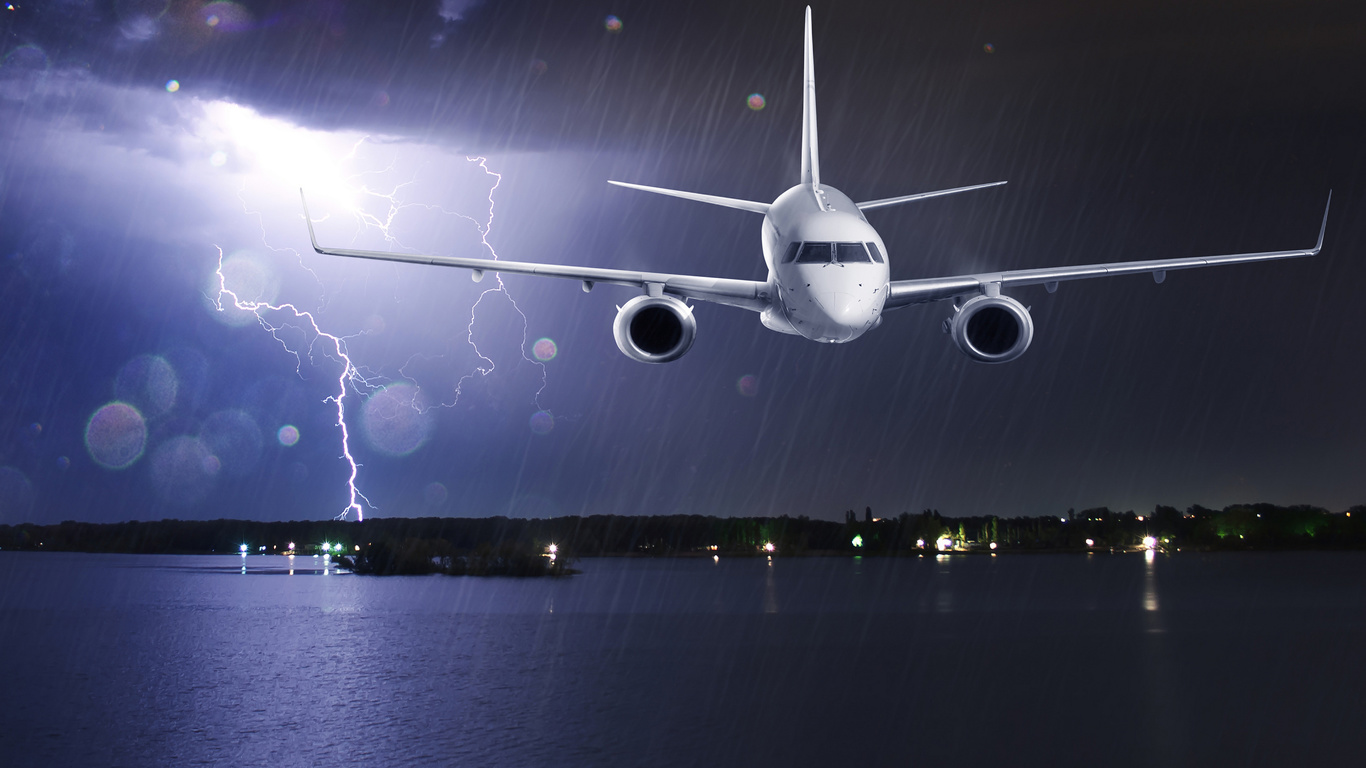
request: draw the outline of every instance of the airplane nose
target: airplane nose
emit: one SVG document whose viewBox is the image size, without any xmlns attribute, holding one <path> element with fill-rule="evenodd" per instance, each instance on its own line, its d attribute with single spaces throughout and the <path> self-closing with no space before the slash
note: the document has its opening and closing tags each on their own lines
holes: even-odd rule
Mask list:
<svg viewBox="0 0 1366 768">
<path fill-rule="evenodd" d="M 859 297 L 853 294 L 844 292 L 835 292 L 830 309 L 833 319 L 845 321 L 855 318 L 860 312 L 861 303 Z"/>
</svg>

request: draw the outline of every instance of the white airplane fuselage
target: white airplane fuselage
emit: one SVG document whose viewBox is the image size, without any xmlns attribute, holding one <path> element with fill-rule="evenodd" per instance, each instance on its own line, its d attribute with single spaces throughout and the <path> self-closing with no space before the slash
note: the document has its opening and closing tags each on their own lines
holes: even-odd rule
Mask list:
<svg viewBox="0 0 1366 768">
<path fill-rule="evenodd" d="M 774 305 L 761 314 L 762 321 L 771 329 L 826 343 L 849 343 L 880 323 L 889 280 L 889 270 L 883 241 L 854 202 L 843 193 L 827 185 L 800 184 L 787 190 L 772 203 L 765 217 L 762 230 L 762 249 L 769 272 L 768 282 L 776 287 Z M 809 256 L 818 250 L 803 248 L 807 244 L 845 245 L 845 249 L 832 248 L 830 260 L 819 261 Z"/>
</svg>

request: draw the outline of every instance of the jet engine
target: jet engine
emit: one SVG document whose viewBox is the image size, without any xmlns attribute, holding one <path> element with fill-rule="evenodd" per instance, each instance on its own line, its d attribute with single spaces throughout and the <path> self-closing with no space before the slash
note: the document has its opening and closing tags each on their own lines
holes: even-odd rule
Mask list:
<svg viewBox="0 0 1366 768">
<path fill-rule="evenodd" d="M 634 360 L 645 363 L 662 363 L 674 361 L 684 355 L 695 341 L 697 326 L 691 307 L 673 296 L 651 296 L 641 295 L 633 298 L 620 307 L 613 328 L 615 340 L 622 353 Z"/>
<path fill-rule="evenodd" d="M 1031 343 L 1034 329 L 1031 317 L 1027 309 L 1018 302 L 1005 296 L 989 296 L 981 295 L 968 300 L 945 323 L 945 331 L 950 334 L 958 348 L 974 360 L 985 363 L 1002 363 L 1011 361 L 1022 355 Z"/>
</svg>

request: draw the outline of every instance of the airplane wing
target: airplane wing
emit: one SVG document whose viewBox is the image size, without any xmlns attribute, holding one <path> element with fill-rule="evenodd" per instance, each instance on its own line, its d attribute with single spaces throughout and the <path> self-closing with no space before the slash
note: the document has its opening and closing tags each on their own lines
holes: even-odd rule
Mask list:
<svg viewBox="0 0 1366 768">
<path fill-rule="evenodd" d="M 581 267 L 525 262 L 426 255 L 422 254 L 324 248 L 318 244 L 309 212 L 301 189 L 305 218 L 314 250 L 320 254 L 357 258 L 454 267 L 471 270 L 474 281 L 481 280 L 485 272 L 549 276 L 580 281 L 586 293 L 597 283 L 625 285 L 684 298 L 718 303 L 761 312 L 770 305 L 770 286 L 766 282 L 587 267 Z"/>
<path fill-rule="evenodd" d="M 1095 264 L 1065 267 L 1019 270 L 948 277 L 891 281 L 884 309 L 892 309 L 981 293 L 986 286 L 997 283 L 1001 288 L 1043 284 L 1050 293 L 1055 292 L 1058 282 L 1109 276 L 1144 273 L 1152 274 L 1156 282 L 1163 282 L 1168 271 L 1231 264 L 1274 260 L 1317 255 L 1321 249 L 1328 216 L 1327 204 L 1317 241 L 1313 248 L 1294 250 Z M 1331 191 L 1328 200 L 1331 205 Z"/>
</svg>

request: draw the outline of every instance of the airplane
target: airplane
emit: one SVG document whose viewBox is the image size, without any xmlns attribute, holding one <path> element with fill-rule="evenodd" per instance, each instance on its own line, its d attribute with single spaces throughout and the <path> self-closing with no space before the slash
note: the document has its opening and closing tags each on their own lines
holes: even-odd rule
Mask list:
<svg viewBox="0 0 1366 768">
<path fill-rule="evenodd" d="M 304 214 L 314 250 L 319 254 L 456 267 L 471 270 L 476 283 L 489 271 L 557 277 L 581 281 L 585 293 L 599 283 L 631 286 L 644 291 L 620 306 L 612 328 L 620 352 L 641 363 L 666 363 L 682 357 L 694 343 L 698 326 L 689 300 L 713 302 L 755 311 L 768 329 L 826 343 L 849 343 L 882 323 L 883 312 L 912 305 L 953 300 L 953 314 L 943 321 L 943 329 L 966 356 L 981 363 L 1004 363 L 1020 357 L 1031 344 L 1035 329 L 1028 308 L 1001 290 L 1041 284 L 1052 294 L 1060 282 L 1117 275 L 1148 273 L 1160 284 L 1168 271 L 1317 255 L 1322 247 L 1328 214 L 1327 205 L 1316 244 L 1310 249 L 1095 264 L 890 281 L 888 248 L 864 215 L 869 210 L 1001 185 L 1002 181 L 858 202 L 820 180 L 810 6 L 805 13 L 801 180 L 769 204 L 610 180 L 613 185 L 762 214 L 762 253 L 768 269 L 767 280 L 757 281 L 538 263 L 329 248 L 319 246 L 304 199 Z"/>
</svg>

